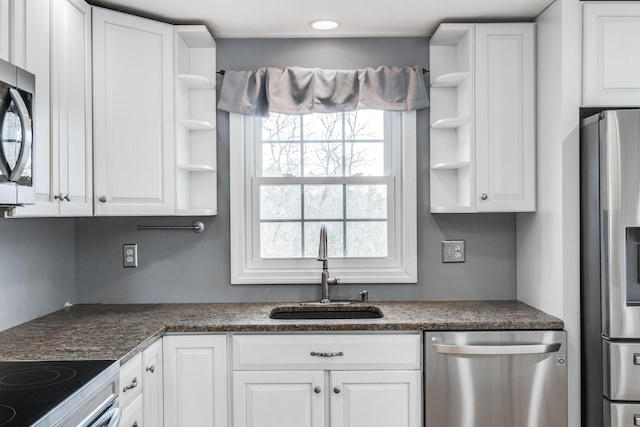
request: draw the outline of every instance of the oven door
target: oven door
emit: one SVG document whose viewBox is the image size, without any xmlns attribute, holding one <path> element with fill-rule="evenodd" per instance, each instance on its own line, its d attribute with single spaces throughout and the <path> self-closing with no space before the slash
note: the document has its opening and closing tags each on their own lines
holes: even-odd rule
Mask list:
<svg viewBox="0 0 640 427">
<path fill-rule="evenodd" d="M 93 421 L 89 423 L 87 427 L 118 427 L 121 414 L 121 409 L 114 405 L 106 410 Z"/>
</svg>

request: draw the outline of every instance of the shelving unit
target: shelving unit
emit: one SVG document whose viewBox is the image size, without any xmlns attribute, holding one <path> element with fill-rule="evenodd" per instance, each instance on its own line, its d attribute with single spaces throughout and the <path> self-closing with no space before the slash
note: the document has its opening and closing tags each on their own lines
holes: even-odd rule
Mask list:
<svg viewBox="0 0 640 427">
<path fill-rule="evenodd" d="M 175 142 L 176 174 L 176 215 L 217 215 L 216 104 L 215 80 L 216 74 L 216 46 L 215 41 L 205 26 L 197 25 L 175 26 L 176 78 L 175 90 L 176 134 Z"/>
<path fill-rule="evenodd" d="M 430 40 L 431 96 L 431 164 L 430 171 L 431 193 L 431 212 L 469 212 L 472 208 L 473 193 L 474 149 L 474 136 L 472 131 L 474 119 L 474 87 L 472 74 L 474 66 L 473 41 L 474 34 L 471 24 L 442 24 Z"/>
<path fill-rule="evenodd" d="M 430 41 L 431 96 L 430 117 L 430 210 L 434 213 L 490 212 L 535 212 L 535 23 L 486 23 L 468 24 L 446 23 L 440 25 Z"/>
</svg>

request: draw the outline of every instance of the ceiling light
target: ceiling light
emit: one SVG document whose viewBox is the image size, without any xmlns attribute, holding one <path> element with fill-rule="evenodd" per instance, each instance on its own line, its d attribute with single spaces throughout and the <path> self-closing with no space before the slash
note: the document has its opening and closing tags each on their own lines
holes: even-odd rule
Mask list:
<svg viewBox="0 0 640 427">
<path fill-rule="evenodd" d="M 341 23 L 337 21 L 332 19 L 318 19 L 320 20 L 315 20 L 309 23 L 309 25 L 313 28 L 317 30 L 331 30 L 337 28 L 340 24 Z"/>
</svg>

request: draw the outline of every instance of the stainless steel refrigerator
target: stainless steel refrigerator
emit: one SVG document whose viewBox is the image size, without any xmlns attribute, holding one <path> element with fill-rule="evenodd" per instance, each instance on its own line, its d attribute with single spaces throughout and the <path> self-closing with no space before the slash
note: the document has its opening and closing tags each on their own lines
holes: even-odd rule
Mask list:
<svg viewBox="0 0 640 427">
<path fill-rule="evenodd" d="M 582 358 L 582 424 L 589 427 L 614 426 L 640 426 L 640 160 L 640 110 L 607 110 L 583 120 L 581 131 L 581 271 Z"/>
</svg>

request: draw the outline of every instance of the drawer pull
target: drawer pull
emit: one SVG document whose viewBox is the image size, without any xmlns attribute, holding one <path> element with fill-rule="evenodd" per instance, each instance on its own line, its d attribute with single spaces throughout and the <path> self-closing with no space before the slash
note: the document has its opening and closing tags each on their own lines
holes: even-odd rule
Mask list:
<svg viewBox="0 0 640 427">
<path fill-rule="evenodd" d="M 634 365 L 640 365 L 640 353 L 634 353 L 633 357 L 633 361 Z"/>
<path fill-rule="evenodd" d="M 342 390 L 338 387 L 334 387 L 333 391 L 334 391 L 335 394 L 339 394 L 341 391 Z"/>
<path fill-rule="evenodd" d="M 311 352 L 310 354 L 311 356 L 324 357 L 335 357 L 342 356 L 345 354 L 342 352 Z"/>
<path fill-rule="evenodd" d="M 314 388 L 314 392 L 317 394 L 320 394 L 322 390 L 321 391 L 321 387 L 317 386 Z"/>
<path fill-rule="evenodd" d="M 136 388 L 138 386 L 138 382 L 137 377 L 134 377 L 130 385 L 123 387 L 123 393 L 127 391 L 128 390 Z"/>
<path fill-rule="evenodd" d="M 634 426 L 640 426 L 640 414 L 635 414 L 634 417 Z"/>
<path fill-rule="evenodd" d="M 154 365 L 149 365 L 151 366 L 146 367 L 146 371 L 151 373 L 153 374 L 155 369 Z"/>
</svg>

